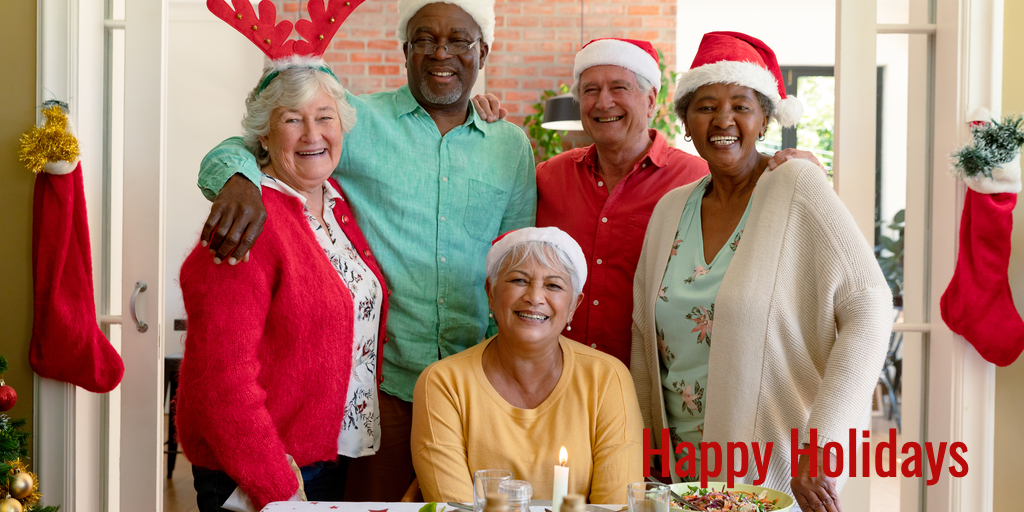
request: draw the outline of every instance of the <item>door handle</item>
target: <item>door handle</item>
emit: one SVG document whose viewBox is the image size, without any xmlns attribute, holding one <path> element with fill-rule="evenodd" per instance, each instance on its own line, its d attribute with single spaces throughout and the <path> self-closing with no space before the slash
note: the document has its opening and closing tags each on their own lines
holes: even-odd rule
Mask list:
<svg viewBox="0 0 1024 512">
<path fill-rule="evenodd" d="M 131 317 L 137 328 L 138 332 L 143 333 L 148 332 L 148 323 L 139 320 L 136 309 L 136 302 L 139 294 L 146 291 L 148 285 L 143 281 L 141 280 L 136 282 L 135 287 L 130 299 L 129 306 L 129 312 Z"/>
</svg>

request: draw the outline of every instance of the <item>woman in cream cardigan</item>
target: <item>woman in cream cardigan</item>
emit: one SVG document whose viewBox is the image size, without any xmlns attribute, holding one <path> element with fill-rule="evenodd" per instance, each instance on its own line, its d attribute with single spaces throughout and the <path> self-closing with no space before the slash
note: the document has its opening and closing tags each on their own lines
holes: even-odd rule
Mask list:
<svg viewBox="0 0 1024 512">
<path fill-rule="evenodd" d="M 838 494 L 844 481 L 823 476 L 820 455 L 816 478 L 809 477 L 809 457 L 799 457 L 800 476 L 790 477 L 790 445 L 794 428 L 802 445 L 809 446 L 813 428 L 819 453 L 827 441 L 847 442 L 849 429 L 866 426 L 871 395 L 881 369 L 891 329 L 891 293 L 864 238 L 817 166 L 802 160 L 791 160 L 766 173 L 768 159 L 754 148 L 773 116 L 785 124 L 796 124 L 802 111 L 795 99 L 786 99 L 774 54 L 762 42 L 740 33 L 706 33 L 690 70 L 679 79 L 674 108 L 700 155 L 709 162 L 710 176 L 670 192 L 657 204 L 649 223 L 634 283 L 633 340 L 631 366 L 645 427 L 651 427 L 651 446 L 662 447 L 662 433 L 667 431 L 673 447 L 681 443 L 718 442 L 724 451 L 728 442 L 775 443 L 763 485 L 793 494 L 802 510 L 839 511 Z M 677 457 L 672 449 L 669 462 L 674 470 Z M 710 469 L 724 461 L 705 461 Z M 752 468 L 745 482 L 756 478 Z"/>
</svg>

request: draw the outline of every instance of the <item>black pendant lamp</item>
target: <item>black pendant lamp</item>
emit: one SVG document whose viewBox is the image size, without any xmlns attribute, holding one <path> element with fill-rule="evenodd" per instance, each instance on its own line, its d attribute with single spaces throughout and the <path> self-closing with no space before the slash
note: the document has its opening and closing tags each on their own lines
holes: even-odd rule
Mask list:
<svg viewBox="0 0 1024 512">
<path fill-rule="evenodd" d="M 579 104 L 574 99 L 571 94 L 567 93 L 549 98 L 546 102 L 541 127 L 549 130 L 570 131 L 582 131 L 583 127 L 581 121 Z"/>
<path fill-rule="evenodd" d="M 571 94 L 567 93 L 549 98 L 546 102 L 541 127 L 549 130 L 568 131 L 584 131 L 581 121 L 579 104 L 574 99 Z M 584 11 L 583 0 L 580 0 L 581 13 L 580 30 L 580 47 L 583 47 L 583 33 Z"/>
</svg>

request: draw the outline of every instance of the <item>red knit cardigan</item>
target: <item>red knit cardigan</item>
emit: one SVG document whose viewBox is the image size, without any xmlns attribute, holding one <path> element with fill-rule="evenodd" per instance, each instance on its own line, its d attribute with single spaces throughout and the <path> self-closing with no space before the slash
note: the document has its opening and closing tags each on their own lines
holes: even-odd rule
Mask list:
<svg viewBox="0 0 1024 512">
<path fill-rule="evenodd" d="M 233 265 L 215 265 L 207 249 L 197 246 L 182 265 L 180 282 L 189 323 L 179 381 L 176 418 L 179 438 L 184 453 L 195 466 L 224 471 L 243 489 L 259 510 L 271 501 L 286 500 L 296 492 L 297 484 L 284 455 L 291 454 L 299 466 L 337 458 L 337 444 L 351 371 L 354 310 L 350 292 L 325 257 L 306 220 L 299 199 L 265 188 L 262 199 L 269 215 L 263 231 L 252 250 L 249 262 Z M 333 209 L 340 225 L 383 285 L 383 279 L 344 200 Z M 382 347 L 387 300 L 383 300 L 378 351 Z"/>
</svg>

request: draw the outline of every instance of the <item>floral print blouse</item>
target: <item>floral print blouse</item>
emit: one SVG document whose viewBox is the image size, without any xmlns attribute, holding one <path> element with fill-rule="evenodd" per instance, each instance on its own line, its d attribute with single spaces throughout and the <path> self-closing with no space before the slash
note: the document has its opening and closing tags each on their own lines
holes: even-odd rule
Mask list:
<svg viewBox="0 0 1024 512">
<path fill-rule="evenodd" d="M 379 409 L 375 378 L 378 361 L 377 345 L 382 296 L 382 288 L 376 277 L 362 259 L 337 222 L 333 212 L 336 202 L 345 200 L 334 187 L 325 182 L 323 186 L 324 207 L 322 216 L 327 226 L 322 226 L 306 205 L 306 199 L 288 185 L 268 175 L 263 174 L 261 185 L 300 199 L 309 225 L 326 256 L 349 290 L 355 307 L 352 368 L 344 416 L 338 442 L 338 453 L 347 457 L 357 457 L 373 455 L 380 447 Z"/>
<path fill-rule="evenodd" d="M 684 207 L 661 286 L 655 310 L 657 340 L 660 356 L 661 377 L 668 424 L 673 446 L 685 441 L 693 444 L 697 448 L 695 474 L 699 472 L 700 460 L 699 444 L 702 438 L 706 404 L 705 399 L 710 349 L 713 338 L 715 300 L 723 278 L 735 252 L 738 248 L 750 207 L 750 202 L 729 241 L 709 263 L 704 254 L 701 221 L 701 202 L 711 178 L 708 174 L 691 194 Z"/>
</svg>

